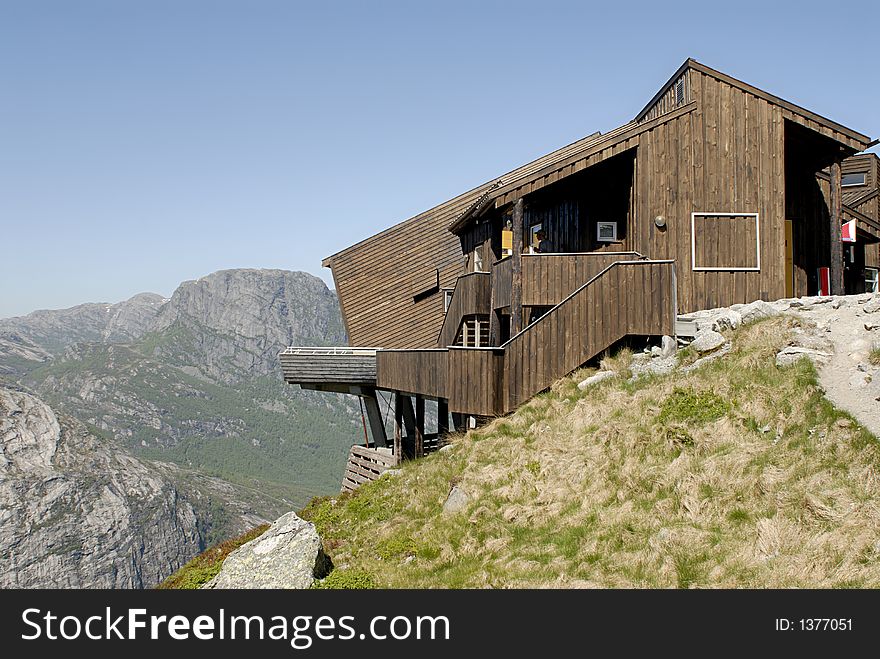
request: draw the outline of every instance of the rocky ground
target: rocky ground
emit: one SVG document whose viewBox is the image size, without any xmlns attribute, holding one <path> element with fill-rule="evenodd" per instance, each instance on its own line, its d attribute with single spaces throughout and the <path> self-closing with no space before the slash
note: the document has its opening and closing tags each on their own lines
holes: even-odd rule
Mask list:
<svg viewBox="0 0 880 659">
<path fill-rule="evenodd" d="M 696 322 L 698 331 L 689 347 L 706 359 L 722 351 L 727 343 L 721 331 L 734 329 L 744 322 L 788 313 L 804 321 L 792 334 L 790 345 L 777 354 L 777 364 L 784 365 L 805 357 L 813 361 L 819 371 L 819 379 L 827 397 L 838 407 L 850 413 L 874 434 L 880 437 L 880 365 L 870 363 L 871 350 L 880 349 L 880 293 L 845 296 L 809 297 L 782 300 L 771 303 L 760 301 L 749 304 L 702 311 L 690 315 Z M 675 360 L 655 349 L 650 359 L 641 358 L 639 368 L 655 372 L 670 371 Z"/>
</svg>

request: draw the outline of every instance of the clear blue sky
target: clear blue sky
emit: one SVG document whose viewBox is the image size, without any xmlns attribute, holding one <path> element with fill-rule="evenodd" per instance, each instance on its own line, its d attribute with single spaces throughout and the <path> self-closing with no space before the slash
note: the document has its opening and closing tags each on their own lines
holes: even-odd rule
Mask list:
<svg viewBox="0 0 880 659">
<path fill-rule="evenodd" d="M 880 133 L 876 34 L 880 3 L 676 3 L 494 2 L 342 2 L 147 0 L 0 0 L 0 317 L 94 301 L 119 301 L 144 290 L 170 295 L 179 282 L 230 267 L 268 267 L 304 270 L 331 280 L 321 258 L 533 158 L 597 130 L 607 131 L 631 119 L 688 55 L 876 138 Z"/>
</svg>

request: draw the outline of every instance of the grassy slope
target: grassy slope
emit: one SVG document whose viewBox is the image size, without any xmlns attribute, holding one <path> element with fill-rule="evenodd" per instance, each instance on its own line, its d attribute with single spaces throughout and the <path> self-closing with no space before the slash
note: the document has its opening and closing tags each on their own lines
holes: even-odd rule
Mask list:
<svg viewBox="0 0 880 659">
<path fill-rule="evenodd" d="M 813 367 L 805 360 L 790 368 L 776 368 L 774 358 L 795 319 L 772 319 L 733 332 L 733 352 L 692 372 L 628 382 L 620 376 L 581 393 L 576 386 L 583 373 L 564 380 L 508 416 L 457 439 L 452 449 L 403 466 L 401 474 L 365 486 L 353 495 L 315 501 L 302 513 L 315 522 L 339 571 L 371 575 L 381 587 L 880 587 L 880 456 L 877 439 L 823 398 Z M 470 505 L 462 515 L 442 515 L 441 508 L 453 483 L 470 493 Z"/>
<path fill-rule="evenodd" d="M 212 579 L 219 572 L 223 562 L 230 553 L 242 545 L 260 536 L 268 529 L 270 525 L 261 525 L 235 538 L 223 542 L 211 547 L 194 558 L 156 587 L 160 589 L 197 589 Z"/>
</svg>

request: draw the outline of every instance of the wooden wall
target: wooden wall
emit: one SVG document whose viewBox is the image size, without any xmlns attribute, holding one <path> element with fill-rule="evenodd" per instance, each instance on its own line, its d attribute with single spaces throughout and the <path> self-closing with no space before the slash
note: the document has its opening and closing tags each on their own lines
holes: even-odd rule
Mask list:
<svg viewBox="0 0 880 659">
<path fill-rule="evenodd" d="M 447 398 L 447 351 L 438 349 L 424 349 L 422 350 L 378 350 L 376 359 L 377 373 L 376 385 L 378 389 L 394 390 L 436 398 Z"/>
<path fill-rule="evenodd" d="M 450 411 L 478 415 L 504 414 L 594 357 L 627 335 L 639 336 L 673 334 L 675 321 L 675 271 L 673 262 L 636 261 L 632 262 L 615 262 L 557 306 L 499 348 L 450 348 L 446 350 L 378 351 L 377 356 L 377 387 L 384 389 L 448 398 Z"/>
<path fill-rule="evenodd" d="M 490 297 L 491 289 L 489 273 L 472 273 L 461 277 L 457 280 L 452 299 L 437 340 L 437 346 L 443 348 L 451 345 L 455 342 L 463 317 L 475 315 L 488 315 L 490 310 Z"/>
<path fill-rule="evenodd" d="M 780 108 L 701 72 L 691 71 L 692 94 L 698 102 L 695 111 L 661 124 L 640 136 L 636 166 L 636 219 L 629 248 L 655 259 L 674 259 L 677 263 L 679 309 L 681 313 L 761 299 L 776 299 L 784 296 L 784 213 L 783 120 Z M 756 212 L 760 214 L 761 259 L 761 272 L 696 272 L 691 270 L 691 212 Z M 658 228 L 653 221 L 660 214 L 666 219 L 666 227 Z M 718 246 L 729 250 L 735 246 Z"/>
<path fill-rule="evenodd" d="M 641 114 L 637 120 L 640 123 L 646 122 L 675 109 L 690 102 L 693 97 L 691 85 L 692 70 L 688 68 L 672 81 L 668 88 L 656 99 L 654 103 Z M 677 91 L 679 82 L 683 82 L 683 99 L 678 98 Z"/>
</svg>

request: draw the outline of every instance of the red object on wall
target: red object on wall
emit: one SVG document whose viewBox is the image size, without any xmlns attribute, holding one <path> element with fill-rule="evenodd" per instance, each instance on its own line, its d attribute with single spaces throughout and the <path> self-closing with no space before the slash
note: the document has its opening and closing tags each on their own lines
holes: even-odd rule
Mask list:
<svg viewBox="0 0 880 659">
<path fill-rule="evenodd" d="M 856 242 L 856 220 L 850 220 L 852 221 L 842 224 L 841 229 L 841 238 L 842 242 Z"/>
<path fill-rule="evenodd" d="M 820 267 L 818 270 L 819 292 L 819 296 L 829 296 L 831 288 L 830 283 L 830 267 Z"/>
</svg>

